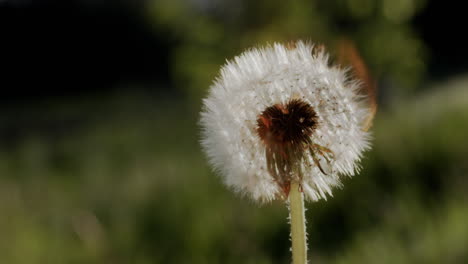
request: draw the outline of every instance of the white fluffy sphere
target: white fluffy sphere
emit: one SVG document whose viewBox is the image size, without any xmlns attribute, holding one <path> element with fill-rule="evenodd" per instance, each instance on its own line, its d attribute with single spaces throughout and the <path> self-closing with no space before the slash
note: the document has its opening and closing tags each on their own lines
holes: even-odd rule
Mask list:
<svg viewBox="0 0 468 264">
<path fill-rule="evenodd" d="M 278 180 L 278 170 L 283 170 L 285 165 L 270 165 L 272 157 L 276 159 L 288 158 L 288 154 L 272 154 L 268 150 L 268 141 L 259 135 L 259 124 L 263 120 L 270 130 L 275 117 L 270 117 L 269 121 L 262 117 L 268 107 L 276 107 L 285 115 L 290 114 L 286 108 L 292 100 L 297 100 L 308 106 L 316 115 L 314 126 L 310 128 L 311 133 L 302 134 L 301 143 L 296 144 L 296 148 L 301 150 L 296 172 L 301 176 L 284 180 L 299 180 L 306 198 L 310 200 L 317 200 L 332 195 L 332 188 L 341 185 L 340 176 L 352 176 L 360 169 L 358 164 L 364 151 L 369 148 L 369 133 L 363 130 L 363 123 L 370 113 L 368 108 L 362 102 L 362 95 L 358 95 L 359 83 L 348 78 L 346 71 L 338 67 L 329 67 L 328 56 L 321 50 L 313 50 L 313 46 L 303 42 L 298 42 L 292 47 L 277 44 L 263 48 L 249 50 L 225 64 L 221 69 L 219 76 L 210 88 L 209 95 L 204 101 L 204 107 L 201 114 L 202 144 L 212 166 L 222 177 L 225 184 L 257 201 L 267 202 L 284 196 Z M 284 141 L 284 133 L 277 129 L 273 132 Z M 268 161 L 269 152 L 272 155 Z"/>
</svg>

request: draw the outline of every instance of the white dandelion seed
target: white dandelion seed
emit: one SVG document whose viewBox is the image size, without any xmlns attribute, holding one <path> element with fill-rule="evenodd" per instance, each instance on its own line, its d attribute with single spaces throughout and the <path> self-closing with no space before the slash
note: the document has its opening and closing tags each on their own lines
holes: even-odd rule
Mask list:
<svg viewBox="0 0 468 264">
<path fill-rule="evenodd" d="M 363 130 L 363 124 L 371 111 L 363 103 L 363 96 L 358 94 L 359 82 L 353 80 L 348 77 L 346 71 L 338 67 L 329 66 L 327 54 L 322 50 L 313 50 L 313 46 L 303 42 L 298 42 L 292 47 L 277 44 L 263 48 L 249 50 L 229 61 L 221 68 L 220 75 L 211 87 L 201 115 L 202 137 L 202 146 L 215 170 L 221 174 L 225 184 L 231 187 L 236 191 L 261 202 L 268 202 L 277 198 L 284 198 L 288 196 L 291 180 L 299 183 L 306 199 L 315 201 L 332 195 L 332 188 L 341 186 L 340 177 L 345 176 L 352 176 L 359 171 L 359 162 L 364 151 L 370 148 L 369 133 Z"/>
</svg>

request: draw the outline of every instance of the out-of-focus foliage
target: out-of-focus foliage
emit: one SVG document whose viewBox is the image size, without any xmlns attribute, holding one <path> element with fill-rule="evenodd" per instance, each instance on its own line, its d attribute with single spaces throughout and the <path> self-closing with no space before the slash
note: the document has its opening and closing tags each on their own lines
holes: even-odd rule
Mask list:
<svg viewBox="0 0 468 264">
<path fill-rule="evenodd" d="M 178 95 L 135 94 L 88 96 L 78 99 L 2 107 L 0 118 L 0 264 L 125 263 L 139 264 L 160 263 L 290 263 L 288 214 L 285 204 L 278 202 L 260 207 L 231 193 L 210 170 L 199 147 L 198 110 L 200 100 L 226 58 L 230 58 L 249 46 L 301 38 L 326 44 L 332 52 L 342 37 L 347 37 L 357 45 L 375 78 L 388 89 L 383 97 L 397 98 L 379 109 L 373 129 L 373 150 L 366 154 L 360 175 L 345 181 L 343 190 L 336 190 L 330 200 L 306 204 L 311 263 L 468 263 L 468 257 L 468 179 L 468 100 L 468 77 L 413 91 L 424 80 L 426 53 L 424 45 L 411 26 L 411 20 L 425 5 L 425 0 L 344 0 L 330 1 L 228 0 L 148 0 L 145 14 L 156 30 L 171 43 L 170 70 Z"/>
<path fill-rule="evenodd" d="M 13 117 L 1 117 L 2 128 L 28 126 L 20 137 L 1 142 L 4 146 L 0 154 L 0 263 L 223 263 L 288 263 L 290 259 L 286 206 L 280 202 L 260 207 L 236 196 L 226 189 L 209 169 L 198 145 L 197 115 L 182 101 L 136 95 L 80 102 L 74 105 L 54 104 L 35 111 L 12 109 L 20 112 Z M 335 190 L 335 196 L 327 201 L 307 204 L 308 228 L 311 260 L 316 263 L 466 263 L 468 256 L 466 249 L 468 230 L 467 161 L 468 107 L 467 78 L 434 89 L 431 93 L 420 95 L 379 113 L 374 128 L 374 148 L 367 156 L 360 175 L 346 181 L 343 190 Z M 63 125 L 76 127 L 72 135 Z"/>
<path fill-rule="evenodd" d="M 333 51 L 339 40 L 343 38 L 350 38 L 356 43 L 375 76 L 381 77 L 392 89 L 391 93 L 397 98 L 408 94 L 418 86 L 425 71 L 426 52 L 424 44 L 412 28 L 410 21 L 425 5 L 425 0 L 349 0 L 327 1 L 294 0 L 290 1 L 272 0 L 251 1 L 247 0 L 230 0 L 226 1 L 214 0 L 199 1 L 181 0 L 148 0 L 148 15 L 157 30 L 169 33 L 175 44 L 171 53 L 173 78 L 182 87 L 196 97 L 200 97 L 209 85 L 226 59 L 237 55 L 240 51 L 253 45 L 262 45 L 275 42 L 285 42 L 298 39 L 310 40 L 315 43 L 323 43 Z"/>
</svg>

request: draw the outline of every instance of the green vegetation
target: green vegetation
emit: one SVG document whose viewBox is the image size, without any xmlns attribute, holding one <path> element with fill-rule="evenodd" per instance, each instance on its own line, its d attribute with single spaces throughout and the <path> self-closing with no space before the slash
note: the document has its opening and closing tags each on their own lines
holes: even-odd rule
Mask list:
<svg viewBox="0 0 468 264">
<path fill-rule="evenodd" d="M 174 44 L 170 55 L 172 75 L 177 84 L 186 92 L 196 98 L 200 97 L 216 75 L 220 65 L 243 50 L 255 45 L 277 42 L 285 42 L 298 39 L 310 40 L 316 43 L 324 44 L 333 51 L 341 38 L 350 38 L 355 42 L 375 76 L 389 81 L 392 86 L 392 94 L 397 97 L 405 96 L 414 92 L 423 79 L 426 68 L 427 51 L 424 44 L 411 25 L 411 20 L 425 5 L 425 0 L 349 0 L 327 1 L 294 0 L 290 1 L 270 0 L 251 1 L 247 0 L 230 1 L 152 0 L 148 6 L 148 18 L 158 32 L 167 33 L 168 38 L 173 40 Z"/>
<path fill-rule="evenodd" d="M 199 146 L 198 114 L 202 97 L 225 59 L 252 45 L 302 38 L 325 44 L 332 49 L 342 37 L 348 37 L 357 45 L 375 78 L 385 84 L 385 93 L 373 129 L 373 150 L 366 154 L 361 174 L 345 181 L 343 190 L 335 190 L 334 197 L 326 201 L 306 204 L 311 263 L 468 263 L 468 162 L 468 104 L 468 76 L 428 87 L 420 84 L 432 82 L 425 76 L 427 53 L 424 44 L 411 26 L 411 20 L 424 6 L 424 0 L 359 0 L 313 1 L 301 0 L 219 1 L 149 0 L 145 15 L 158 33 L 164 35 L 171 44 L 169 68 L 174 96 L 127 92 L 20 105 L 3 108 L 0 120 L 0 264 L 118 263 L 147 264 L 216 263 L 290 263 L 288 213 L 281 201 L 261 207 L 228 191 L 208 166 Z M 203 7 L 205 2 L 217 2 L 211 10 Z"/>
<path fill-rule="evenodd" d="M 3 263 L 288 263 L 290 258 L 288 236 L 287 211 L 280 202 L 260 207 L 231 193 L 208 168 L 198 145 L 197 115 L 181 100 L 134 95 L 84 101 L 71 105 L 57 103 L 43 106 L 33 114 L 28 110 L 2 120 L 3 126 L 25 127 L 24 135 L 4 143 L 5 147 L 0 155 L 0 234 L 0 256 Z M 374 129 L 374 149 L 367 156 L 361 175 L 346 181 L 344 189 L 335 191 L 336 196 L 326 201 L 306 205 L 312 262 L 325 263 L 441 263 L 464 263 L 468 258 L 466 247 L 468 232 L 466 165 L 468 105 L 465 79 L 435 89 L 431 92 L 393 106 L 379 114 Z M 72 125 L 76 127 L 72 133 L 56 124 Z M 46 125 L 34 128 L 34 120 Z"/>
</svg>

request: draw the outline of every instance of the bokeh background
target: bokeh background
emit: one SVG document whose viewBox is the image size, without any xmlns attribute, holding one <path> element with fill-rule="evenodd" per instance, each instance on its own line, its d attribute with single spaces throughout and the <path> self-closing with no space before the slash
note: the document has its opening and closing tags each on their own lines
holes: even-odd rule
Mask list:
<svg viewBox="0 0 468 264">
<path fill-rule="evenodd" d="M 361 174 L 345 181 L 343 189 L 334 191 L 334 198 L 306 205 L 311 263 L 468 263 L 468 68 L 466 43 L 463 39 L 466 13 L 461 1 L 395 0 L 337 0 L 333 1 L 229 0 L 80 0 L 68 1 L 0 0 L 0 215 L 0 264 L 61 263 L 290 263 L 288 213 L 282 201 L 262 206 L 240 198 L 224 187 L 208 166 L 199 146 L 198 115 L 203 97 L 221 65 L 247 47 L 280 41 L 303 39 L 325 44 L 333 55 L 341 38 L 350 39 L 360 52 L 378 86 L 379 109 L 373 128 L 374 148 L 366 154 Z"/>
</svg>

